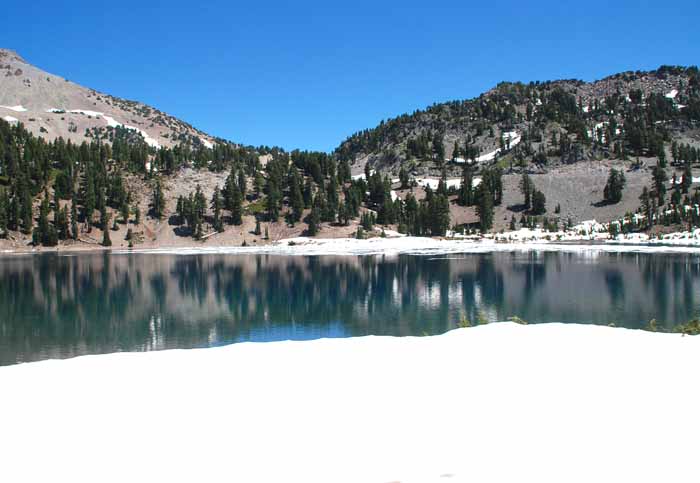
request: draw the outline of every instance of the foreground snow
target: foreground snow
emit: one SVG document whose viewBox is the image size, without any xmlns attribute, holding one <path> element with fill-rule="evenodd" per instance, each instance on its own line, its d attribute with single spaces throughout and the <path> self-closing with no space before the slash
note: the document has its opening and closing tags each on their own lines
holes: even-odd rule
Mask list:
<svg viewBox="0 0 700 483">
<path fill-rule="evenodd" d="M 257 482 L 501 482 L 505 481 L 570 482 L 696 482 L 700 476 L 696 446 L 700 420 L 691 414 L 700 403 L 696 369 L 700 364 L 700 338 L 602 327 L 553 324 L 530 326 L 503 323 L 453 331 L 442 336 L 417 338 L 374 337 L 260 344 L 246 343 L 212 349 L 105 355 L 19 365 L 0 368 L 3 480 L 14 482 L 234 481 Z"/>
</svg>

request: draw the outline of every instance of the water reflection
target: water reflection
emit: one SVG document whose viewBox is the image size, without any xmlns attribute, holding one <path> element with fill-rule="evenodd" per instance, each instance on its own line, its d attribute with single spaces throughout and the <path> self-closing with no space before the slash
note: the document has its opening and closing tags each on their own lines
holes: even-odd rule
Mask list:
<svg viewBox="0 0 700 483">
<path fill-rule="evenodd" d="M 634 328 L 644 327 L 652 317 L 666 325 L 685 321 L 696 315 L 700 272 L 699 257 L 689 255 L 587 254 L 540 252 L 518 252 L 454 256 L 342 257 L 326 256 L 306 257 L 214 255 L 181 256 L 144 254 L 128 255 L 93 254 L 74 256 L 49 255 L 0 258 L 0 364 L 92 353 L 210 346 L 245 340 L 256 341 L 379 334 L 416 335 L 440 333 L 455 327 L 460 318 L 502 320 L 515 315 L 532 323 L 556 321 L 622 325 Z"/>
</svg>

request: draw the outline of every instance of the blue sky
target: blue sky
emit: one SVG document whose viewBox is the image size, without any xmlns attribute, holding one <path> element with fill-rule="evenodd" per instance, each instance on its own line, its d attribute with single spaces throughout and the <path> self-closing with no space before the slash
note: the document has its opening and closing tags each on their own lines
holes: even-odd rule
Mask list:
<svg viewBox="0 0 700 483">
<path fill-rule="evenodd" d="M 474 97 L 503 80 L 524 81 L 563 78 L 596 79 L 619 71 L 655 68 L 662 64 L 698 65 L 700 44 L 697 37 L 700 5 L 697 1 L 586 1 L 573 3 L 565 1 L 431 2 L 330 1 L 262 2 L 235 1 L 101 2 L 74 0 L 70 2 L 4 0 L 2 7 L 3 20 L 0 32 L 0 46 L 15 49 L 31 63 L 76 82 L 118 96 L 142 101 L 172 114 L 212 134 L 238 142 L 330 151 L 353 132 L 376 125 L 379 121 L 441 101 Z"/>
</svg>

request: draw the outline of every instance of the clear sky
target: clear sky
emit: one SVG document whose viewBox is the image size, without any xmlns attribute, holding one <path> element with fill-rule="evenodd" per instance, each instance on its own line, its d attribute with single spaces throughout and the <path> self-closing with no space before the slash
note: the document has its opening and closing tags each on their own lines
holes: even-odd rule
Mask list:
<svg viewBox="0 0 700 483">
<path fill-rule="evenodd" d="M 353 132 L 376 125 L 381 120 L 443 101 L 475 97 L 502 80 L 521 81 L 573 78 L 592 80 L 620 71 L 653 69 L 662 64 L 696 65 L 700 63 L 700 4 L 697 0 L 661 1 L 477 1 L 306 1 L 116 1 L 110 2 L 74 0 L 69 2 L 4 0 L 1 7 L 0 46 L 17 50 L 28 61 L 52 73 L 117 96 L 142 101 L 174 115 L 211 134 L 242 143 L 330 151 Z"/>
</svg>

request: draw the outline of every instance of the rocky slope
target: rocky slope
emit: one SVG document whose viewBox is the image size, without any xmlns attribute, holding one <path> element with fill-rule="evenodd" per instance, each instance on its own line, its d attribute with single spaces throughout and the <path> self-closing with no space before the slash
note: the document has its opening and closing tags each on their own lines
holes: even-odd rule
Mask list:
<svg viewBox="0 0 700 483">
<path fill-rule="evenodd" d="M 109 143 L 113 130 L 118 126 L 128 127 L 140 134 L 151 147 L 171 147 L 182 144 L 211 146 L 214 141 L 212 137 L 198 130 L 187 123 L 143 103 L 122 99 L 81 86 L 61 77 L 46 72 L 30 64 L 12 50 L 0 49 L 0 118 L 10 122 L 21 122 L 33 133 L 48 139 L 62 138 L 78 143 L 89 141 L 98 135 Z"/>
<path fill-rule="evenodd" d="M 622 158 L 616 150 L 621 143 L 634 155 L 658 155 L 651 141 L 678 142 L 699 145 L 697 120 L 700 116 L 700 83 L 697 68 L 671 67 L 666 66 L 650 72 L 628 72 L 614 75 L 591 83 L 575 80 L 529 83 L 504 83 L 474 99 L 436 104 L 425 109 L 384 121 L 374 128 L 358 132 L 346 139 L 336 150 L 337 157 L 351 161 L 354 172 L 360 172 L 367 163 L 373 168 L 397 173 L 401 166 L 407 167 L 417 174 L 439 173 L 445 161 L 448 172 L 459 173 L 459 163 L 448 163 L 455 158 L 473 158 L 483 163 L 498 161 L 505 167 L 536 165 L 540 167 L 554 166 L 578 161 Z"/>
</svg>

